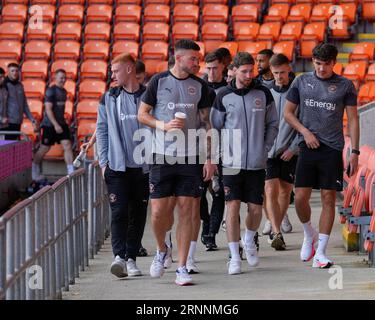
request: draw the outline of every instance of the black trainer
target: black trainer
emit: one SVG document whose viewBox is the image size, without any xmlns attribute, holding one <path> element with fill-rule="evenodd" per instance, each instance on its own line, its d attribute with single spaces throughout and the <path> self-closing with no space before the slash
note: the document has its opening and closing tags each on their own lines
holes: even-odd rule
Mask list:
<svg viewBox="0 0 375 320">
<path fill-rule="evenodd" d="M 137 254 L 138 257 L 143 257 L 148 256 L 148 253 L 146 249 L 142 246 L 141 246 Z"/>
<path fill-rule="evenodd" d="M 284 250 L 286 249 L 286 245 L 282 234 L 280 233 L 271 233 L 270 235 L 271 245 L 275 250 L 280 251 Z"/>
<path fill-rule="evenodd" d="M 206 251 L 216 251 L 217 249 L 217 247 L 215 239 L 215 234 L 209 234 L 207 237 L 206 247 Z"/>
<path fill-rule="evenodd" d="M 205 246 L 207 243 L 209 232 L 209 224 L 207 224 L 203 222 L 202 225 L 201 241 Z"/>
</svg>

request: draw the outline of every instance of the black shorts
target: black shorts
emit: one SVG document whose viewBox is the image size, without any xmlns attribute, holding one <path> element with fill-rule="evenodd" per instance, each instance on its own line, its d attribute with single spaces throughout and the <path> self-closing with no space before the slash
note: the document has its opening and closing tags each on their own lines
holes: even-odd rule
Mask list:
<svg viewBox="0 0 375 320">
<path fill-rule="evenodd" d="M 180 196 L 192 197 L 196 198 L 201 197 L 202 191 L 202 174 L 203 166 L 199 164 L 152 164 L 150 172 L 150 181 L 149 185 L 150 189 L 150 198 L 153 199 L 163 198 L 173 196 L 177 197 Z"/>
<path fill-rule="evenodd" d="M 298 157 L 297 156 L 293 156 L 290 160 L 291 161 L 285 161 L 280 158 L 281 155 L 275 158 L 270 158 L 267 160 L 266 179 L 267 180 L 278 178 L 288 183 L 293 184 L 295 179 L 295 171 Z"/>
<path fill-rule="evenodd" d="M 223 179 L 225 198 L 226 201 L 239 200 L 246 203 L 251 203 L 259 205 L 262 205 L 263 203 L 265 180 L 265 170 L 240 170 L 239 174 L 232 175 L 228 175 L 224 174 Z"/>
<path fill-rule="evenodd" d="M 71 140 L 71 137 L 69 128 L 67 124 L 63 124 L 65 125 L 61 125 L 63 132 L 59 134 L 57 133 L 56 132 L 54 127 L 44 126 L 41 127 L 41 142 L 43 145 L 50 146 L 54 145 L 56 143 L 60 143 L 61 140 Z"/>
<path fill-rule="evenodd" d="M 320 189 L 342 191 L 343 181 L 343 167 L 342 152 L 334 149 L 320 142 L 320 147 L 316 149 L 309 149 L 303 141 L 300 145 L 300 152 L 297 163 L 296 174 L 295 187 L 303 187 L 316 189 Z"/>
</svg>

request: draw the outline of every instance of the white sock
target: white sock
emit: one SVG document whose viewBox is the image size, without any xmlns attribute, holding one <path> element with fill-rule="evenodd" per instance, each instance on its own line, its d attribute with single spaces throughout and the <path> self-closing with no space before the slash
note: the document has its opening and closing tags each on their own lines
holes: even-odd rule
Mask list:
<svg viewBox="0 0 375 320">
<path fill-rule="evenodd" d="M 191 241 L 190 244 L 188 258 L 194 260 L 194 258 L 196 250 L 197 242 L 195 241 Z"/>
<path fill-rule="evenodd" d="M 244 241 L 247 246 L 252 246 L 256 245 L 254 243 L 254 237 L 256 233 L 256 231 L 253 231 L 246 228 L 245 234 L 244 237 Z"/>
<path fill-rule="evenodd" d="M 171 237 L 171 230 L 170 230 L 166 232 L 165 239 L 165 244 L 168 245 L 166 246 L 170 248 L 172 246 Z"/>
<path fill-rule="evenodd" d="M 241 261 L 241 259 L 239 253 L 239 242 L 229 242 L 228 244 L 231 254 L 231 260 L 237 261 Z"/>
<path fill-rule="evenodd" d="M 32 163 L 32 169 L 33 175 L 34 173 L 37 177 L 40 173 L 40 165 L 33 162 Z"/>
<path fill-rule="evenodd" d="M 67 169 L 69 175 L 70 174 L 74 172 L 74 167 L 71 163 L 70 165 L 67 165 Z"/>
<path fill-rule="evenodd" d="M 319 256 L 323 255 L 324 257 L 325 255 L 326 250 L 328 243 L 328 241 L 330 236 L 325 234 L 319 233 L 319 238 L 318 247 L 316 253 Z"/>
<path fill-rule="evenodd" d="M 314 229 L 311 224 L 311 221 L 310 221 L 306 223 L 303 223 L 303 226 L 305 237 L 310 238 L 312 238 L 313 237 L 315 232 L 314 233 Z"/>
</svg>

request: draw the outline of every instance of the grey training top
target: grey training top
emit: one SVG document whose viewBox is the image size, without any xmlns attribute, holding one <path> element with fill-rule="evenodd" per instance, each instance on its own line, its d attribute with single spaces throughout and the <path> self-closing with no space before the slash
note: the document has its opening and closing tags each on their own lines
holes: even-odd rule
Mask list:
<svg viewBox="0 0 375 320">
<path fill-rule="evenodd" d="M 341 151 L 344 145 L 343 126 L 343 114 L 346 106 L 357 106 L 357 93 L 352 82 L 344 77 L 334 74 L 328 79 L 324 79 L 318 78 L 314 71 L 297 77 L 292 84 L 287 96 L 287 100 L 300 105 L 299 121 L 316 136 L 318 140 L 332 148 Z M 299 133 L 299 142 L 303 142 L 303 136 Z"/>
<path fill-rule="evenodd" d="M 198 109 L 211 107 L 212 102 L 215 95 L 203 80 L 193 75 L 189 75 L 186 79 L 177 79 L 170 71 L 166 71 L 153 76 L 149 83 L 145 93 L 140 100 L 145 103 L 153 107 L 152 113 L 155 118 L 166 123 L 175 118 L 175 112 L 184 112 L 187 116 L 184 126 L 182 130 L 171 131 L 165 132 L 159 129 L 153 129 L 153 153 L 163 155 L 174 157 L 193 157 L 199 155 L 199 137 L 191 138 L 189 144 L 188 129 L 198 130 L 201 126 Z"/>
<path fill-rule="evenodd" d="M 52 103 L 52 111 L 55 117 L 55 118 L 59 125 L 64 125 L 66 124 L 64 116 L 65 112 L 65 106 L 67 98 L 67 93 L 66 89 L 53 85 L 46 90 L 45 98 L 45 102 Z M 43 126 L 52 127 L 53 125 L 51 121 L 48 117 L 46 110 L 45 109 L 43 119 L 41 125 Z"/>
</svg>

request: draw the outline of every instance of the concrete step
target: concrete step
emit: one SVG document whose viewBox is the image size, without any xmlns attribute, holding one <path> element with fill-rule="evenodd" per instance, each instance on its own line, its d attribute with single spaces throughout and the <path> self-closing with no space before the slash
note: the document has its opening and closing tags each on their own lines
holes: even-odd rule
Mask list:
<svg viewBox="0 0 375 320">
<path fill-rule="evenodd" d="M 357 43 L 349 42 L 351 43 L 347 42 L 349 43 L 343 43 L 342 46 L 342 52 L 345 53 L 351 53 L 353 49 L 356 44 Z"/>
<path fill-rule="evenodd" d="M 337 57 L 337 61 L 343 63 L 347 63 L 349 60 L 349 53 L 346 53 L 340 52 Z"/>
<path fill-rule="evenodd" d="M 358 37 L 359 42 L 374 42 L 375 44 L 375 33 L 359 33 L 357 37 Z"/>
</svg>

